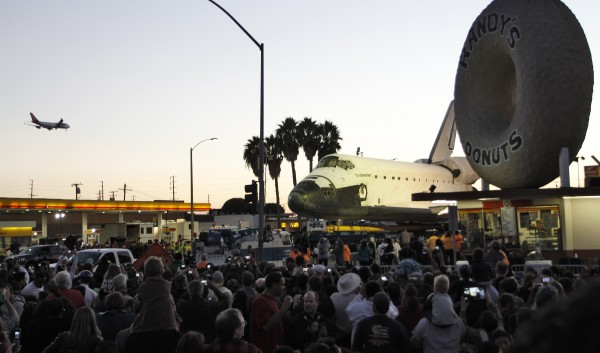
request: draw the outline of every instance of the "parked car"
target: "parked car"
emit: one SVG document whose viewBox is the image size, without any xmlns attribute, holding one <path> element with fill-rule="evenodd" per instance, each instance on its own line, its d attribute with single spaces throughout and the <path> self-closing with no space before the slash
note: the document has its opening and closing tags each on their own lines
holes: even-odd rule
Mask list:
<svg viewBox="0 0 600 353">
<path fill-rule="evenodd" d="M 31 273 L 34 273 L 36 268 L 41 262 L 45 261 L 49 263 L 56 263 L 63 252 L 68 250 L 64 245 L 52 245 L 48 244 L 46 245 L 34 245 L 23 250 L 18 254 L 6 257 L 4 261 L 11 261 L 23 266 Z"/>
</svg>

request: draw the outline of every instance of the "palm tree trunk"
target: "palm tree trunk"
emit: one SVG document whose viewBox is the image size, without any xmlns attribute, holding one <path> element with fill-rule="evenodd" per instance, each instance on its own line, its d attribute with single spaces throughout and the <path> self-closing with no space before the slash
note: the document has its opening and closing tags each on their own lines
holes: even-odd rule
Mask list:
<svg viewBox="0 0 600 353">
<path fill-rule="evenodd" d="M 279 191 L 278 178 L 275 178 L 274 181 L 275 185 L 276 197 L 276 207 L 277 213 L 276 217 L 277 223 L 277 227 L 279 228 L 281 224 L 281 215 L 279 210 L 280 204 L 280 196 Z"/>
<path fill-rule="evenodd" d="M 291 161 L 292 172 L 293 182 L 293 186 L 295 187 L 297 183 L 296 173 L 295 166 L 295 161 Z"/>
</svg>

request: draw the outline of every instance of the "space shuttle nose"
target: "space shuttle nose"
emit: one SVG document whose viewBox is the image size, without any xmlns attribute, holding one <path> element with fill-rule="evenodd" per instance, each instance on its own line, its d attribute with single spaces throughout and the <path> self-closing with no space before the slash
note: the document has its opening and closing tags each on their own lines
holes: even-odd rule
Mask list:
<svg viewBox="0 0 600 353">
<path fill-rule="evenodd" d="M 295 190 L 292 190 L 289 195 L 288 200 L 288 208 L 295 213 L 302 213 L 306 211 L 308 199 L 307 195 L 303 192 Z"/>
</svg>

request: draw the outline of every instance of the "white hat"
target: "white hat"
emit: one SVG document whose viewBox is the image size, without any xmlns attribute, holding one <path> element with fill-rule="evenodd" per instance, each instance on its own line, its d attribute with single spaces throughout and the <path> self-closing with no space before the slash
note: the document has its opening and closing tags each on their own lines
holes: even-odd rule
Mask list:
<svg viewBox="0 0 600 353">
<path fill-rule="evenodd" d="M 312 267 L 315 272 L 319 274 L 320 274 L 325 271 L 326 267 L 321 264 L 317 264 Z"/>
<path fill-rule="evenodd" d="M 348 273 L 341 276 L 338 281 L 337 286 L 338 292 L 342 294 L 347 294 L 352 292 L 356 289 L 361 285 L 361 279 L 357 274 L 353 273 Z"/>
<path fill-rule="evenodd" d="M 265 286 L 265 278 L 259 278 L 255 281 L 255 285 L 257 288 L 261 288 Z"/>
</svg>

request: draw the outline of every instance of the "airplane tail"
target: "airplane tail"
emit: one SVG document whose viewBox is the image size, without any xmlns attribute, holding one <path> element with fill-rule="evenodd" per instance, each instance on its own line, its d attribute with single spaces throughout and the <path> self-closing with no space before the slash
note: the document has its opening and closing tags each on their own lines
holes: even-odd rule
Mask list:
<svg viewBox="0 0 600 353">
<path fill-rule="evenodd" d="M 39 121 L 35 116 L 34 114 L 30 112 L 30 114 L 32 122 L 37 124 L 38 122 L 39 124 Z"/>
</svg>

